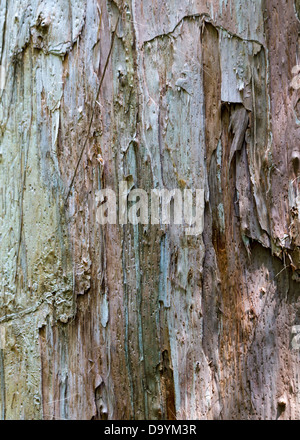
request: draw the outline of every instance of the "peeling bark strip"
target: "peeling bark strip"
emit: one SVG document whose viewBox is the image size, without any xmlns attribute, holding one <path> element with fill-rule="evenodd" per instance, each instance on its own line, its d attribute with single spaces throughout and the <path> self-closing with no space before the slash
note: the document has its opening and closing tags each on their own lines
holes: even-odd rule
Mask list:
<svg viewBox="0 0 300 440">
<path fill-rule="evenodd" d="M 0 64 L 6 80 L 0 94 L 0 309 L 1 338 L 0 357 L 0 406 L 2 419 L 300 419 L 299 327 L 300 323 L 299 283 L 300 279 L 300 92 L 298 81 L 300 20 L 299 0 L 269 0 L 229 1 L 179 0 L 162 1 L 82 0 L 0 0 Z M 204 229 L 200 236 L 187 236 L 182 225 L 98 225 L 97 221 L 97 192 L 108 187 L 125 198 L 132 189 L 199 189 L 205 192 Z M 121 182 L 126 182 L 126 194 L 122 194 Z"/>
<path fill-rule="evenodd" d="M 114 32 L 113 32 L 109 51 L 106 62 L 105 63 L 102 75 L 100 81 L 95 101 L 94 107 L 92 112 L 91 119 L 89 124 L 87 136 L 80 153 L 78 161 L 75 168 L 74 174 L 72 178 L 66 198 L 65 203 L 66 204 L 70 195 L 78 169 L 79 166 L 90 135 L 90 130 L 93 122 L 93 118 L 95 113 L 95 106 L 100 104 L 96 101 L 98 101 L 99 95 L 104 78 L 112 51 L 117 28 L 119 22 L 119 18 L 118 18 L 116 26 Z"/>
</svg>

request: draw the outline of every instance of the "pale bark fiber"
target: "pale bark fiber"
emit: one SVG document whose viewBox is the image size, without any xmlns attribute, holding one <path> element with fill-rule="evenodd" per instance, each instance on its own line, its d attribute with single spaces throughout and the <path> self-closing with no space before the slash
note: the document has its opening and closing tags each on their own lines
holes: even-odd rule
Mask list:
<svg viewBox="0 0 300 440">
<path fill-rule="evenodd" d="M 6 68 L 6 79 L 0 102 L 0 328 L 1 332 L 0 373 L 1 419 L 51 419 L 223 419 L 300 419 L 299 339 L 296 326 L 300 324 L 300 213 L 300 89 L 291 86 L 293 67 L 299 64 L 300 0 L 131 0 L 0 0 L 0 64 Z M 196 188 L 205 190 L 204 231 L 198 236 L 186 236 L 183 226 L 101 225 L 96 223 L 96 191 L 107 186 L 118 192 L 119 181 L 127 180 L 129 188 Z"/>
</svg>

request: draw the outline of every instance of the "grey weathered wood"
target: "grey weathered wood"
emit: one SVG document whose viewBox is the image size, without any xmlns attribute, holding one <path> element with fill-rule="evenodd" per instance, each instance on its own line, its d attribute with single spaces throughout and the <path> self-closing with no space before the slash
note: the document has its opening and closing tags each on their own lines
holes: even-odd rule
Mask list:
<svg viewBox="0 0 300 440">
<path fill-rule="evenodd" d="M 299 0 L 267 0 L 210 0 L 149 0 L 126 2 L 119 0 L 0 0 L 0 62 L 6 73 L 4 88 L 0 93 L 0 383 L 1 417 L 9 419 L 98 419 L 281 418 L 300 418 L 300 387 L 298 328 L 300 324 L 299 303 L 300 238 L 299 213 L 300 110 L 296 66 L 299 62 Z M 201 235 L 188 237 L 182 226 L 136 225 L 99 225 L 96 220 L 96 191 L 107 186 L 118 192 L 120 182 L 126 180 L 129 188 L 195 188 L 205 190 L 204 229 Z"/>
</svg>

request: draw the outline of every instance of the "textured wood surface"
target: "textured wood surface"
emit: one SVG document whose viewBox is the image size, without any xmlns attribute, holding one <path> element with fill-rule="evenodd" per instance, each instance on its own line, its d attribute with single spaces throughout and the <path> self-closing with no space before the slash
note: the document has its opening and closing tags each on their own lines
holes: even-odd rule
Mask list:
<svg viewBox="0 0 300 440">
<path fill-rule="evenodd" d="M 0 95 L 0 417 L 8 419 L 251 419 L 300 418 L 300 372 L 299 368 L 300 282 L 300 88 L 298 82 L 300 15 L 299 0 L 168 0 L 113 0 L 0 0 L 0 63 L 6 71 L 5 83 Z M 98 225 L 96 192 L 106 186 L 118 192 L 121 181 L 127 181 L 128 189 L 193 188 L 205 190 L 204 229 L 198 236 L 187 236 L 182 225 Z"/>
</svg>

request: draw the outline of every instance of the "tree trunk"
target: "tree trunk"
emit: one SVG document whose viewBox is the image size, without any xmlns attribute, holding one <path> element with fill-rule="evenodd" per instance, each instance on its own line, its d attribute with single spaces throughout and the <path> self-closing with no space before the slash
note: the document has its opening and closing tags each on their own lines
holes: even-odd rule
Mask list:
<svg viewBox="0 0 300 440">
<path fill-rule="evenodd" d="M 3 88 L 0 94 L 0 345 L 0 414 L 3 419 L 300 419 L 300 373 L 299 369 L 300 329 L 300 173 L 300 133 L 299 0 L 210 0 L 136 0 L 125 2 L 121 0 L 0 0 L 0 60 Z M 200 189 L 204 195 L 201 217 L 204 223 L 199 234 L 187 235 L 185 225 L 98 223 L 99 191 L 109 187 L 118 195 L 121 183 L 149 192 L 153 189 Z"/>
</svg>

